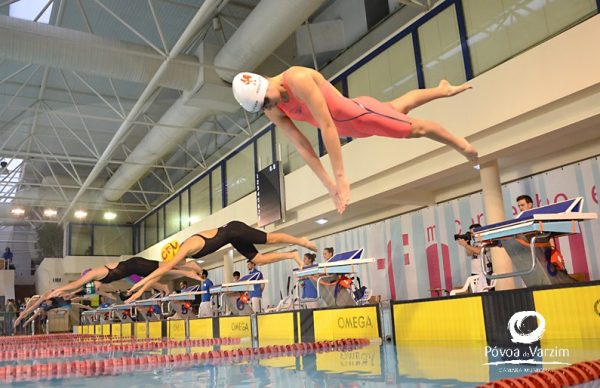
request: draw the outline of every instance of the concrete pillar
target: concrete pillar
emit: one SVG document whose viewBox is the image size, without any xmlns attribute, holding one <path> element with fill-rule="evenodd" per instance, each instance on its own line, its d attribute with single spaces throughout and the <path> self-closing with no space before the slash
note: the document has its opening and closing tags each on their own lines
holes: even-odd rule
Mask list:
<svg viewBox="0 0 600 388">
<path fill-rule="evenodd" d="M 503 201 L 498 164 L 496 160 L 481 164 L 480 173 L 483 195 L 486 223 L 490 224 L 503 221 L 506 219 L 504 211 Z M 506 251 L 502 248 L 492 248 L 491 251 L 493 268 L 495 274 L 509 273 L 513 271 L 512 262 Z M 496 280 L 496 290 L 515 289 L 515 278 L 507 278 Z"/>
<path fill-rule="evenodd" d="M 223 283 L 231 283 L 233 280 L 233 250 L 231 249 L 227 251 L 227 252 L 224 256 L 224 266 Z"/>
</svg>

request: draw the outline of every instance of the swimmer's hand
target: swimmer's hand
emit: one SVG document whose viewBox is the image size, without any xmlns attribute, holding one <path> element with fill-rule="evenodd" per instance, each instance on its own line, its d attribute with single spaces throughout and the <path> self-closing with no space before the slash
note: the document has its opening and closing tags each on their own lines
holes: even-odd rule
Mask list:
<svg viewBox="0 0 600 388">
<path fill-rule="evenodd" d="M 343 214 L 349 202 L 350 196 L 350 186 L 346 177 L 342 176 L 337 178 L 336 183 L 336 191 L 334 201 L 337 210 L 339 214 Z"/>
<path fill-rule="evenodd" d="M 142 290 L 135 292 L 134 294 L 125 301 L 124 302 L 125 304 L 129 304 L 137 300 L 142 296 L 143 292 L 144 291 L 140 291 Z"/>
</svg>

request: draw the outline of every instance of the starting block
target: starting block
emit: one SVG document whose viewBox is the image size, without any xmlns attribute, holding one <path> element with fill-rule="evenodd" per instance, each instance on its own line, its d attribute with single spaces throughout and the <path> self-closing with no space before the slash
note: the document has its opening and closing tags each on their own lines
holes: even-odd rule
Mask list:
<svg viewBox="0 0 600 388">
<path fill-rule="evenodd" d="M 569 200 L 542 207 L 527 210 L 519 214 L 517 218 L 481 227 L 474 230 L 475 237 L 485 247 L 501 245 L 507 252 L 511 258 L 516 271 L 504 274 L 486 275 L 487 279 L 496 279 L 520 276 L 527 286 L 531 286 L 570 283 L 575 281 L 564 271 L 557 271 L 547 258 L 545 248 L 549 248 L 549 241 L 553 238 L 573 234 L 581 233 L 579 222 L 587 220 L 597 219 L 597 213 L 582 213 L 583 197 L 578 197 Z M 483 248 L 479 257 L 485 269 Z"/>
</svg>

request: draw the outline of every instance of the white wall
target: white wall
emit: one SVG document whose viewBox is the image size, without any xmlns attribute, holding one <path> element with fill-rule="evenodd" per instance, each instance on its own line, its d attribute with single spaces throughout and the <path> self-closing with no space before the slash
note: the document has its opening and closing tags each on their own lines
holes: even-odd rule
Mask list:
<svg viewBox="0 0 600 388">
<path fill-rule="evenodd" d="M 15 299 L 15 270 L 0 270 L 0 296 L 4 296 L 5 303 L 9 299 Z"/>
</svg>

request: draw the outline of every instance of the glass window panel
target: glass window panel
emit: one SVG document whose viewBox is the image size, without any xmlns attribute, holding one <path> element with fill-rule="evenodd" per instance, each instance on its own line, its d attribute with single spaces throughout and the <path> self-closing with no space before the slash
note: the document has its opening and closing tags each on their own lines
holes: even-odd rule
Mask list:
<svg viewBox="0 0 600 388">
<path fill-rule="evenodd" d="M 145 221 L 145 249 L 157 243 L 157 213 L 155 212 L 148 217 Z"/>
<path fill-rule="evenodd" d="M 185 189 L 180 195 L 181 205 L 181 212 L 180 216 L 181 220 L 181 228 L 184 229 L 190 225 L 189 200 L 189 189 Z"/>
<path fill-rule="evenodd" d="M 452 83 L 459 84 L 466 81 L 464 66 L 456 16 L 455 6 L 453 4 L 418 28 L 418 34 L 423 66 L 423 73 L 426 87 L 433 87 L 437 86 L 440 80 L 446 79 Z"/>
<path fill-rule="evenodd" d="M 191 211 L 190 216 L 190 224 L 196 223 L 210 215 L 210 197 L 209 176 L 207 175 L 193 185 L 190 190 Z"/>
<path fill-rule="evenodd" d="M 165 226 L 164 207 L 162 207 L 158 209 L 157 214 L 157 218 L 158 236 L 158 240 L 161 240 L 165 238 Z"/>
<path fill-rule="evenodd" d="M 87 225 L 71 224 L 71 255 L 78 256 L 92 255 L 92 235 L 91 226 Z"/>
<path fill-rule="evenodd" d="M 583 0 L 557 1 L 541 0 L 526 2 L 515 0 L 489 0 L 484 2 L 477 0 L 463 0 L 466 27 L 474 75 L 479 74 L 516 55 L 545 39 L 590 16 L 597 12 L 597 5 L 595 0 Z"/>
<path fill-rule="evenodd" d="M 211 190 L 212 196 L 212 213 L 213 213 L 223 208 L 222 193 L 223 188 L 222 184 L 221 165 L 211 172 L 212 184 Z"/>
<path fill-rule="evenodd" d="M 145 223 L 142 221 L 143 222 L 139 223 L 137 233 L 138 231 L 138 243 L 137 250 L 139 251 L 144 250 L 146 246 L 145 243 Z"/>
<path fill-rule="evenodd" d="M 94 249 L 94 254 L 97 255 L 116 256 L 133 254 L 132 247 L 132 242 L 133 232 L 132 227 L 126 226 L 113 226 L 95 225 L 93 233 Z"/>
<path fill-rule="evenodd" d="M 226 162 L 227 196 L 228 205 L 231 204 L 255 190 L 254 173 L 255 175 L 254 162 L 254 146 L 252 142 Z"/>
<path fill-rule="evenodd" d="M 168 203 L 165 208 L 166 216 L 166 229 L 165 227 L 166 236 L 170 236 L 180 231 L 181 230 L 180 223 L 181 216 L 180 213 L 180 198 L 181 197 L 177 196 Z"/>
<path fill-rule="evenodd" d="M 273 163 L 272 140 L 271 129 L 264 134 L 257 140 L 257 153 L 258 163 L 259 169 L 262 169 L 269 165 Z"/>
<path fill-rule="evenodd" d="M 364 95 L 368 95 L 383 101 L 390 101 L 398 97 L 411 90 L 418 88 L 418 83 L 412 38 L 410 35 L 403 38 L 360 68 L 348 76 L 348 82 L 349 96 L 353 98 Z"/>
<path fill-rule="evenodd" d="M 287 174 L 305 165 L 304 161 L 296 150 L 290 139 L 278 128 L 276 128 L 277 153 L 280 153 L 284 174 Z M 304 122 L 294 121 L 300 132 L 304 134 L 312 145 L 313 149 L 317 155 L 319 154 L 318 141 L 318 130 L 309 124 Z"/>
</svg>

